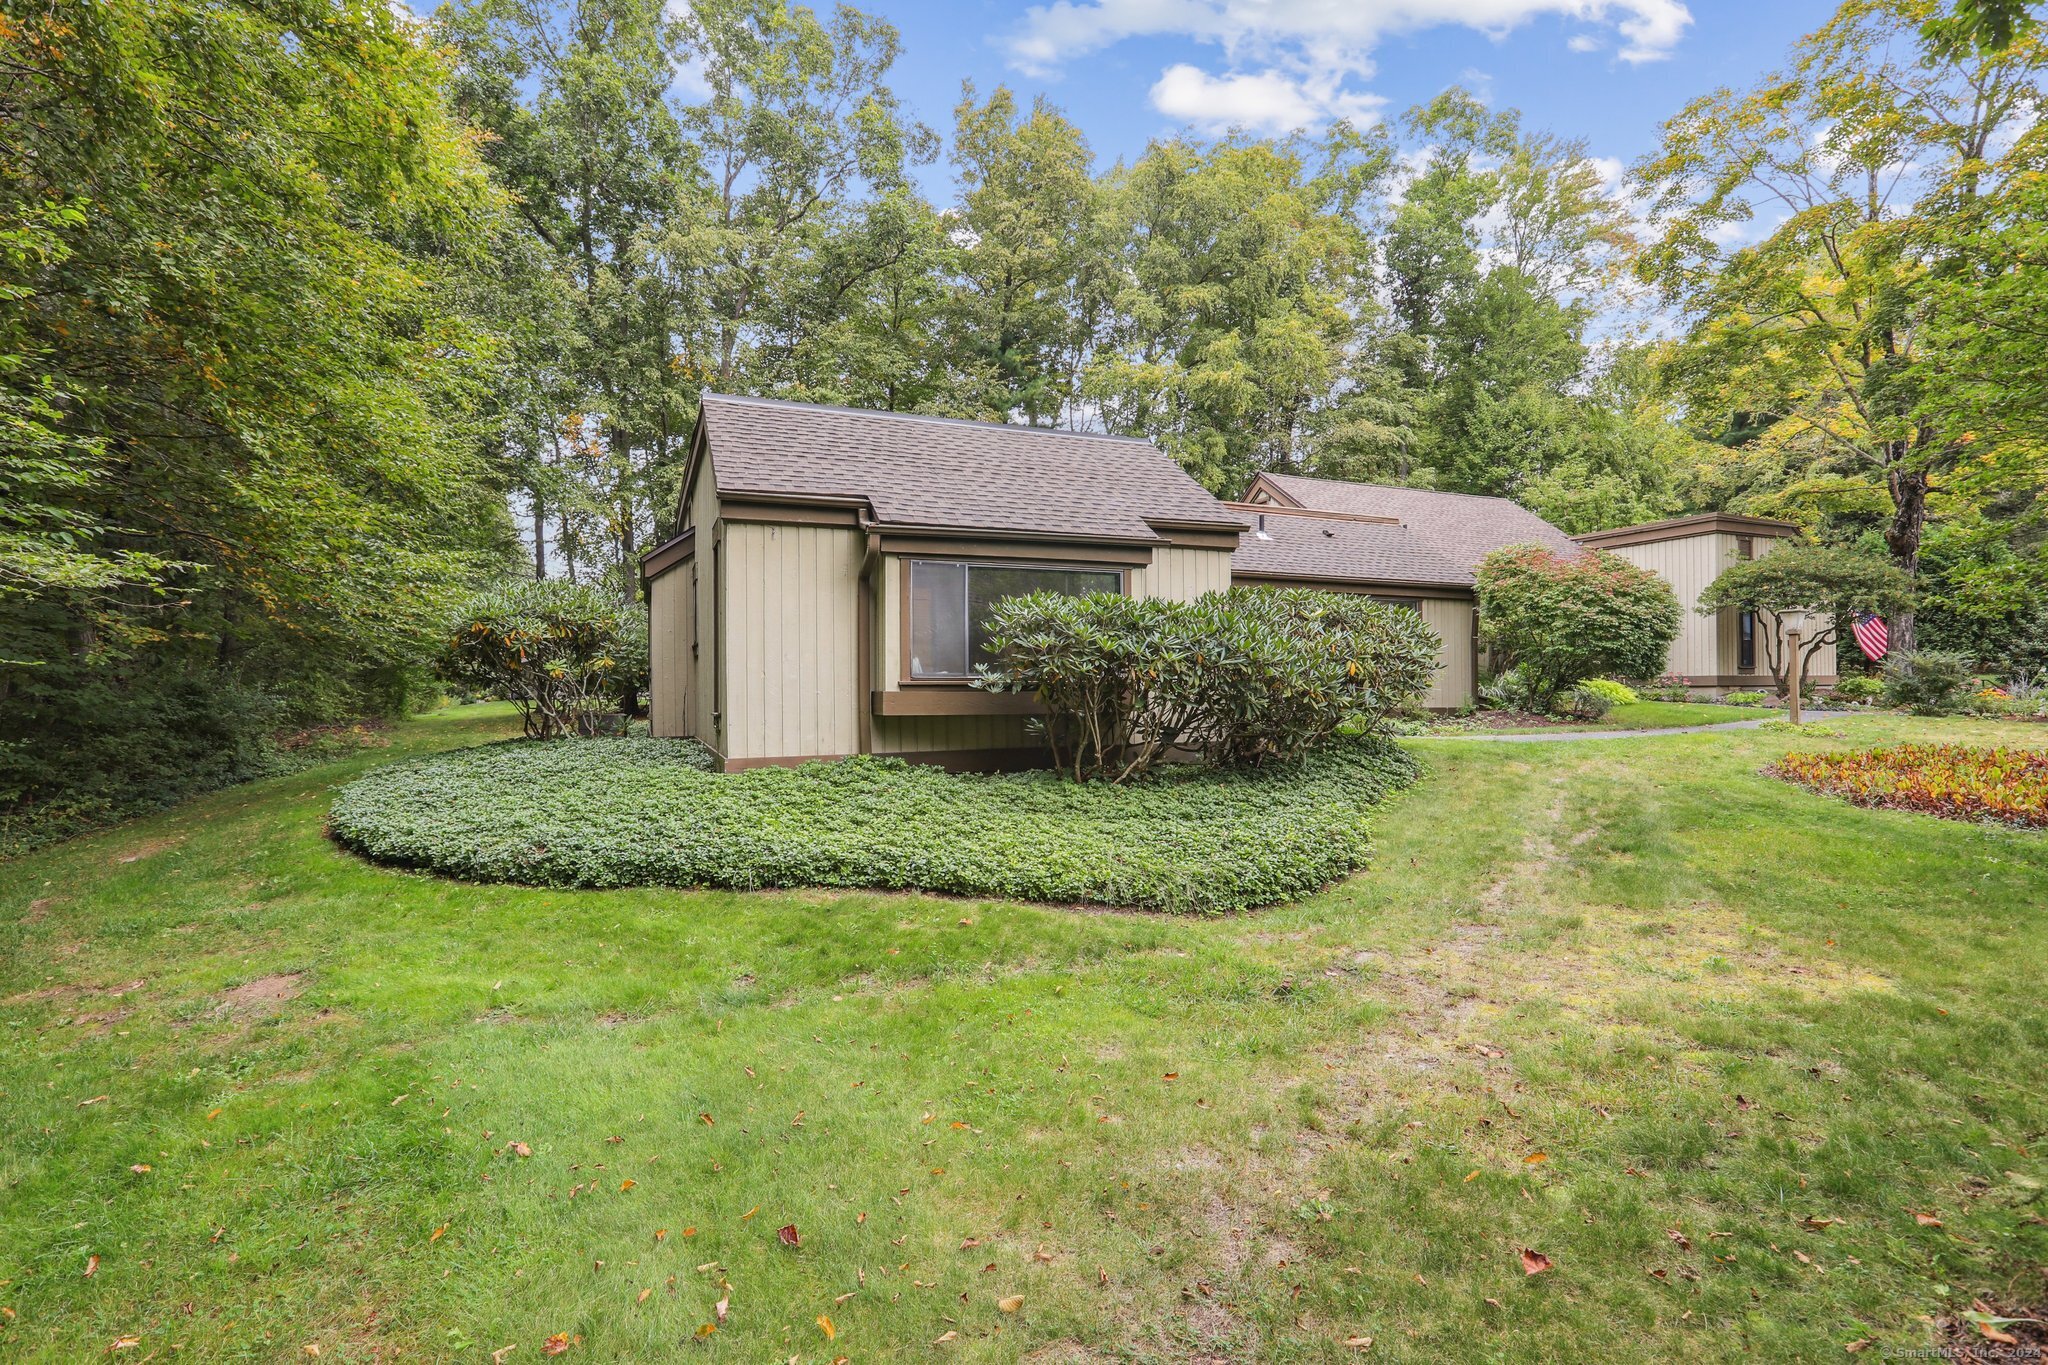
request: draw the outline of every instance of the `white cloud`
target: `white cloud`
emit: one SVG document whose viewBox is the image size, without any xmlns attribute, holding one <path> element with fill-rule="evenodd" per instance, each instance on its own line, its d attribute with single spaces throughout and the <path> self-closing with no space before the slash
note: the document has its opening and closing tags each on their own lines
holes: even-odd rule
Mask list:
<svg viewBox="0 0 2048 1365">
<path fill-rule="evenodd" d="M 1362 126 L 1375 120 L 1384 101 L 1378 97 L 1338 89 L 1336 81 L 1300 77 L 1274 69 L 1216 76 L 1184 62 L 1168 67 L 1150 90 L 1151 104 L 1169 117 L 1214 131 L 1237 127 L 1285 132 L 1335 117 L 1349 118 Z"/>
<path fill-rule="evenodd" d="M 1634 63 L 1669 57 L 1692 20 L 1683 0 L 1052 0 L 1031 7 L 1009 41 L 1011 65 L 1035 77 L 1050 77 L 1071 60 L 1135 37 L 1178 38 L 1219 47 L 1227 64 L 1220 74 L 1183 61 L 1166 68 L 1150 91 L 1154 107 L 1176 119 L 1218 129 L 1234 125 L 1283 130 L 1338 116 L 1369 122 L 1384 101 L 1358 87 L 1374 74 L 1373 51 L 1389 35 L 1449 25 L 1468 27 L 1498 39 L 1522 24 L 1546 15 L 1612 28 L 1622 61 Z M 1575 52 L 1603 47 L 1606 38 L 1582 33 L 1568 42 Z"/>
<path fill-rule="evenodd" d="M 1602 50 L 1606 44 L 1601 38 L 1592 34 L 1577 34 L 1568 40 L 1567 46 L 1571 51 L 1579 53 L 1590 53 Z"/>
</svg>

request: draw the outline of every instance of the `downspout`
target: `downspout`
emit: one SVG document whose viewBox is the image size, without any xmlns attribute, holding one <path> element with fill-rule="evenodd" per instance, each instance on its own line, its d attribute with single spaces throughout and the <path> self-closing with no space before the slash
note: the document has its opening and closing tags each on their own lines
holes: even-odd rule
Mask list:
<svg viewBox="0 0 2048 1365">
<path fill-rule="evenodd" d="M 864 507 L 859 514 L 859 523 L 865 537 L 864 554 L 857 582 L 857 721 L 858 753 L 864 755 L 872 753 L 873 670 L 873 609 L 874 605 L 873 574 L 881 561 L 880 536 L 868 511 Z"/>
</svg>

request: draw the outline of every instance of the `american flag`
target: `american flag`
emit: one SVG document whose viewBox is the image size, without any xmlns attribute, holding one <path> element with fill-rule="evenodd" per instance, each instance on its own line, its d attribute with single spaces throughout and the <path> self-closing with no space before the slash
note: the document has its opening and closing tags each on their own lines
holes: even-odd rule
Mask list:
<svg viewBox="0 0 2048 1365">
<path fill-rule="evenodd" d="M 1888 650 L 1889 638 L 1887 626 L 1882 618 L 1870 613 L 1862 613 L 1857 618 L 1853 628 L 1853 633 L 1860 648 L 1867 658 L 1873 662 L 1882 660 Z"/>
</svg>

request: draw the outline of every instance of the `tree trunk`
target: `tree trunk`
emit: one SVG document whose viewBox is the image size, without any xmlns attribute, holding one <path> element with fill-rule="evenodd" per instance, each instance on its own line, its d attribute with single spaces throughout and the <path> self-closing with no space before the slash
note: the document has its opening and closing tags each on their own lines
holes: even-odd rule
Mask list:
<svg viewBox="0 0 2048 1365">
<path fill-rule="evenodd" d="M 1929 480 L 1927 472 L 1895 465 L 1887 472 L 1887 484 L 1896 512 L 1885 532 L 1885 540 L 1896 564 L 1917 581 L 1918 560 L 1925 519 Z M 1916 649 L 1915 613 L 1909 609 L 1899 613 L 1890 626 L 1890 650 L 1908 655 Z"/>
<path fill-rule="evenodd" d="M 531 490 L 532 502 L 532 520 L 534 543 L 534 573 L 537 581 L 545 580 L 547 576 L 546 533 L 546 507 L 538 488 Z"/>
</svg>

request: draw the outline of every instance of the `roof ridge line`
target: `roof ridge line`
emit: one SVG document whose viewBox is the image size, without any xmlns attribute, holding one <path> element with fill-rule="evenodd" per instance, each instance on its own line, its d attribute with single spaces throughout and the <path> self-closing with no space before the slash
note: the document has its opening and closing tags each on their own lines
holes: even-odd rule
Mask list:
<svg viewBox="0 0 2048 1365">
<path fill-rule="evenodd" d="M 1508 504 L 1529 512 L 1533 516 L 1541 516 L 1509 497 L 1502 495 L 1479 494 L 1395 484 L 1371 483 L 1306 475 L 1284 474 L 1268 474 L 1272 478 L 1361 489 L 1371 489 L 1407 493 L 1426 494 L 1439 497 L 1490 501 Z"/>
<path fill-rule="evenodd" d="M 1014 423 L 857 407 L 849 405 L 815 403 L 750 395 L 733 395 L 704 390 L 700 392 L 700 406 L 706 401 L 789 408 L 832 413 L 844 413 L 864 417 L 994 429 L 1022 434 L 1054 435 L 1141 444 L 1156 450 L 1157 446 L 1147 438 Z"/>
</svg>

